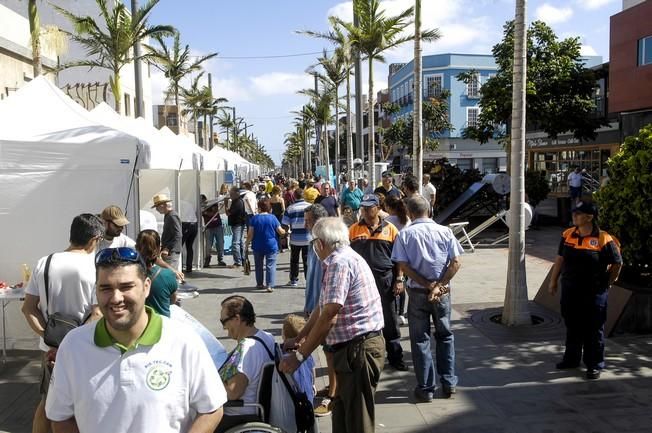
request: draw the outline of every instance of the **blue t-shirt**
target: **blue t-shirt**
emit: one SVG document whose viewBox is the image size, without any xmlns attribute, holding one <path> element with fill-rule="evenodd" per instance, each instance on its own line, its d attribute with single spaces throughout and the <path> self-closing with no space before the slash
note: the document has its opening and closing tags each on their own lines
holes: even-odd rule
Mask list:
<svg viewBox="0 0 652 433">
<path fill-rule="evenodd" d="M 275 215 L 269 214 L 258 214 L 251 217 L 250 226 L 254 229 L 254 234 L 252 244 L 252 248 L 254 252 L 264 254 L 270 254 L 278 251 L 277 234 L 276 230 L 281 225 Z"/>
</svg>

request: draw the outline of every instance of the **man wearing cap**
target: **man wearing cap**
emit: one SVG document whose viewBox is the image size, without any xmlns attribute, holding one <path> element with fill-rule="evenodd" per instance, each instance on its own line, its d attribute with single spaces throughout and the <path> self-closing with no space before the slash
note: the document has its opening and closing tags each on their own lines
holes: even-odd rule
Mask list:
<svg viewBox="0 0 652 433">
<path fill-rule="evenodd" d="M 549 293 L 554 296 L 558 289 L 558 280 L 561 275 L 561 313 L 567 329 L 565 351 L 562 361 L 556 364 L 557 369 L 576 369 L 583 359 L 586 369 L 586 378 L 590 380 L 598 379 L 604 366 L 604 325 L 606 321 L 608 289 L 616 280 L 622 267 L 622 260 L 619 245 L 613 236 L 599 228 L 597 224 L 598 210 L 594 203 L 579 202 L 572 215 L 573 226 L 564 231 L 559 246 L 558 255 L 552 268 L 549 285 Z"/>
<path fill-rule="evenodd" d="M 349 236 L 351 244 L 351 248 L 363 257 L 373 272 L 375 283 L 381 299 L 384 321 L 383 336 L 384 336 L 388 362 L 395 370 L 406 371 L 407 367 L 403 360 L 403 352 L 400 342 L 401 337 L 396 304 L 398 296 L 405 290 L 403 273 L 397 264 L 392 261 L 392 251 L 398 230 L 394 225 L 380 218 L 379 213 L 379 198 L 374 194 L 364 195 L 361 205 L 361 220 L 349 227 Z"/>
<path fill-rule="evenodd" d="M 133 248 L 135 245 L 135 241 L 123 233 L 125 226 L 129 224 L 129 220 L 125 216 L 121 208 L 115 205 L 110 205 L 104 209 L 100 215 L 100 218 L 105 222 L 105 230 L 103 239 L 100 242 L 98 248 L 100 250 L 107 248 L 125 247 L 129 247 Z"/>
<path fill-rule="evenodd" d="M 164 219 L 163 232 L 161 236 L 161 257 L 175 270 L 179 270 L 180 257 L 182 246 L 182 241 L 183 237 L 181 220 L 177 212 L 173 209 L 172 202 L 166 194 L 158 194 L 153 197 L 153 206 L 160 214 L 164 215 Z"/>
<path fill-rule="evenodd" d="M 401 191 L 397 187 L 393 185 L 393 176 L 390 171 L 386 171 L 382 173 L 382 185 L 374 190 L 374 194 L 382 194 L 386 197 L 393 196 L 400 199 L 401 197 Z"/>
<path fill-rule="evenodd" d="M 45 408 L 48 418 L 52 421 L 55 432 L 131 433 L 152 432 L 213 432 L 222 418 L 222 407 L 226 400 L 226 392 L 208 352 L 201 340 L 193 331 L 158 314 L 144 304 L 151 286 L 143 260 L 135 250 L 128 248 L 104 249 L 96 257 L 96 291 L 99 308 L 105 316 L 98 321 L 75 329 L 68 334 L 59 348 Z"/>
</svg>

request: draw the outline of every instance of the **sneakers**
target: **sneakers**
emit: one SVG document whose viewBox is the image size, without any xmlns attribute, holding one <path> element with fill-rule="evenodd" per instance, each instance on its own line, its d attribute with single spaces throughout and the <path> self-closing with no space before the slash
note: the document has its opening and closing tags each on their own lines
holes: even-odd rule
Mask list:
<svg viewBox="0 0 652 433">
<path fill-rule="evenodd" d="M 579 367 L 579 363 L 573 363 L 566 361 L 562 361 L 556 364 L 556 369 L 561 370 L 570 369 L 574 369 Z"/>
<path fill-rule="evenodd" d="M 398 318 L 399 324 L 403 326 L 408 324 L 408 322 L 407 318 L 403 315 L 399 315 Z"/>
<path fill-rule="evenodd" d="M 434 397 L 434 393 L 431 391 L 427 391 L 419 388 L 415 388 L 414 391 L 414 395 L 417 401 L 419 402 L 423 402 L 428 403 L 432 402 Z"/>
<path fill-rule="evenodd" d="M 599 379 L 601 374 L 601 371 L 602 370 L 598 369 L 591 368 L 586 371 L 586 379 L 589 380 L 595 380 Z"/>
<path fill-rule="evenodd" d="M 444 386 L 442 389 L 443 394 L 444 398 L 449 399 L 454 394 L 456 394 L 456 387 L 454 386 L 450 387 Z"/>
<path fill-rule="evenodd" d="M 271 293 L 275 290 L 270 286 L 267 286 L 269 287 L 266 287 L 266 291 L 269 293 Z"/>
<path fill-rule="evenodd" d="M 218 264 L 219 267 L 225 267 L 228 265 L 223 261 L 219 261 Z"/>
<path fill-rule="evenodd" d="M 319 406 L 317 406 L 314 410 L 314 415 L 317 417 L 322 417 L 331 415 L 333 403 L 331 399 L 327 397 L 322 400 Z"/>
<path fill-rule="evenodd" d="M 400 360 L 388 363 L 396 370 L 401 371 L 407 371 L 408 369 L 408 367 L 402 359 Z"/>
<path fill-rule="evenodd" d="M 298 281 L 296 280 L 290 280 L 287 284 L 287 286 L 292 287 L 298 287 Z"/>
</svg>

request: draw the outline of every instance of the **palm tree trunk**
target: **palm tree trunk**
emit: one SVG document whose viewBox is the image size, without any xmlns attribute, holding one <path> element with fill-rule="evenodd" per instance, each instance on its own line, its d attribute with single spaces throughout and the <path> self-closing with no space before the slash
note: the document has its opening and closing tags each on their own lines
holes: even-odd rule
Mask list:
<svg viewBox="0 0 652 433">
<path fill-rule="evenodd" d="M 180 134 L 182 131 L 182 122 L 181 115 L 182 117 L 179 101 L 179 83 L 175 81 L 174 86 L 175 98 L 175 102 L 177 121 L 178 133 Z"/>
<path fill-rule="evenodd" d="M 339 175 L 340 171 L 339 163 L 340 159 L 340 144 L 339 113 L 339 96 L 338 87 L 336 84 L 335 93 L 335 172 L 336 180 Z"/>
<path fill-rule="evenodd" d="M 372 188 L 376 189 L 375 160 L 375 120 L 373 84 L 373 57 L 370 56 L 368 60 L 369 66 L 369 106 L 368 110 L 369 144 L 369 177 Z"/>
<path fill-rule="evenodd" d="M 351 94 L 350 71 L 350 67 L 347 70 L 346 84 L 347 100 L 347 104 L 346 108 L 347 112 L 347 134 L 346 138 L 347 144 L 347 148 L 346 152 L 347 156 L 347 160 L 348 178 L 349 180 L 353 179 L 353 154 L 352 131 L 351 104 Z"/>
<path fill-rule="evenodd" d="M 40 43 L 40 21 L 37 7 L 36 0 L 29 0 L 28 7 L 28 12 L 31 40 L 33 64 L 33 74 L 35 78 L 42 74 L 41 52 Z"/>
<path fill-rule="evenodd" d="M 502 319 L 502 323 L 509 326 L 524 325 L 531 323 L 528 301 L 525 260 L 524 194 L 525 196 L 524 179 L 526 105 L 526 69 L 527 59 L 526 55 L 527 35 L 525 28 L 526 18 L 526 0 L 516 0 L 514 39 L 513 84 L 512 100 L 511 151 L 511 175 L 509 233 L 509 247 L 507 284 Z"/>
<path fill-rule="evenodd" d="M 421 91 L 422 83 L 422 70 L 421 27 L 421 0 L 415 0 L 415 29 L 414 52 L 414 76 L 413 103 L 414 110 L 413 133 L 413 174 L 418 178 L 419 191 L 421 194 L 422 190 L 423 166 L 423 144 L 422 95 Z"/>
<path fill-rule="evenodd" d="M 327 181 L 330 181 L 330 164 L 329 151 L 328 132 L 327 127 L 329 122 L 325 122 L 323 129 L 323 138 L 324 136 L 323 145 L 323 153 L 325 169 L 326 177 L 325 175 Z"/>
<path fill-rule="evenodd" d="M 110 87 L 112 91 L 114 97 L 115 109 L 118 114 L 122 114 L 121 97 L 121 84 L 119 70 L 114 70 L 112 77 L 109 78 L 110 83 Z"/>
</svg>

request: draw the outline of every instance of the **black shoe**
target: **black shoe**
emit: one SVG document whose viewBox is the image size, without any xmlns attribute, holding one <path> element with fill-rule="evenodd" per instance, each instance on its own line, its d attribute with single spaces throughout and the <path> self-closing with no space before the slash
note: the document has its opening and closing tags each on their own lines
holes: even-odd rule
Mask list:
<svg viewBox="0 0 652 433">
<path fill-rule="evenodd" d="M 595 369 L 591 368 L 586 371 L 586 379 L 589 380 L 595 380 L 599 379 L 601 374 L 601 370 L 599 369 Z"/>
<path fill-rule="evenodd" d="M 192 274 L 193 270 L 191 269 L 187 270 L 183 273 L 186 274 Z"/>
<path fill-rule="evenodd" d="M 408 367 L 403 360 L 398 360 L 400 361 L 391 362 L 389 363 L 395 370 L 402 371 L 407 371 L 408 369 Z"/>
<path fill-rule="evenodd" d="M 579 363 L 571 363 L 566 361 L 562 361 L 556 364 L 556 369 L 561 370 L 578 368 L 579 367 Z"/>
<path fill-rule="evenodd" d="M 221 261 L 219 261 L 218 264 L 219 267 L 225 267 L 228 265 L 225 262 Z"/>
<path fill-rule="evenodd" d="M 448 399 L 449 397 L 450 399 L 453 394 L 456 394 L 456 387 L 454 386 L 450 387 L 443 387 L 443 390 L 442 388 L 444 398 Z"/>
<path fill-rule="evenodd" d="M 420 389 L 421 388 L 415 388 L 414 391 L 414 395 L 417 401 L 429 403 L 433 401 L 434 396 L 433 392 Z"/>
<path fill-rule="evenodd" d="M 203 267 L 205 268 L 209 268 L 210 266 L 210 260 L 206 260 L 208 261 L 204 261 Z"/>
</svg>

